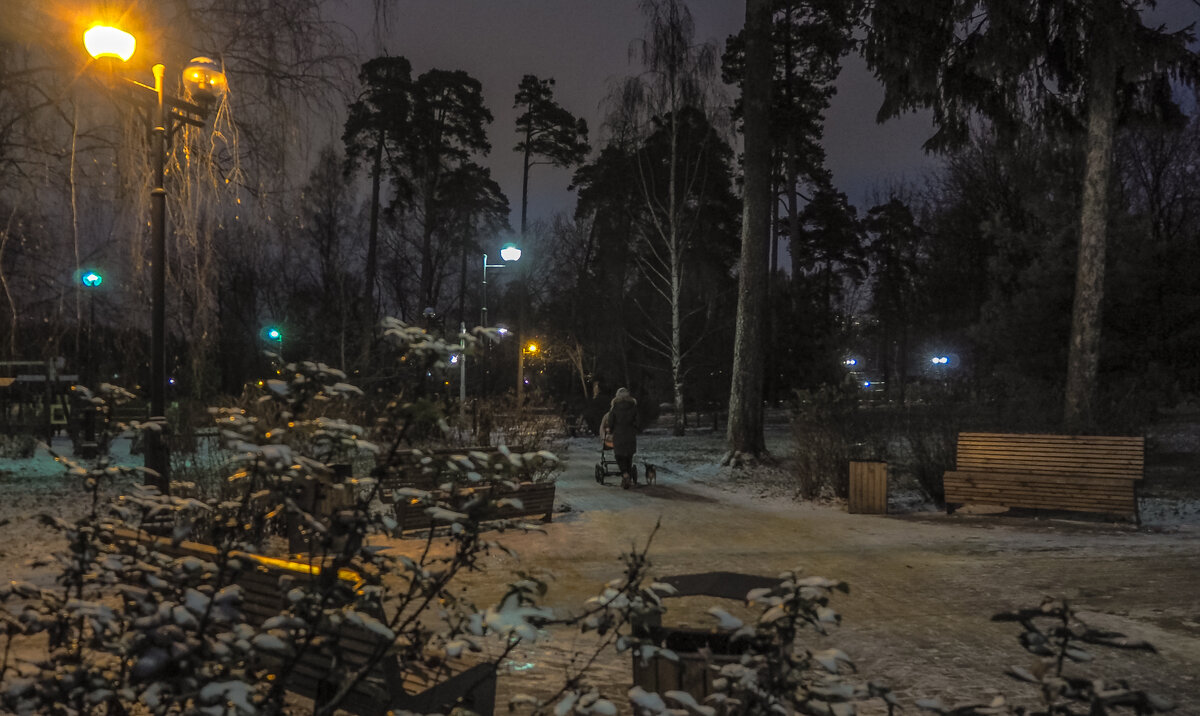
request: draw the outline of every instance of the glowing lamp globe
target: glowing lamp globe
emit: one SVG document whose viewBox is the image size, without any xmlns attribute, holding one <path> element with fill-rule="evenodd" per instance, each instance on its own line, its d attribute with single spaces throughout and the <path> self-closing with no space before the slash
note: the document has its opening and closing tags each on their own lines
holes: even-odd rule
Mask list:
<svg viewBox="0 0 1200 716">
<path fill-rule="evenodd" d="M 220 65 L 212 59 L 205 57 L 196 57 L 189 62 L 183 72 L 183 82 L 193 100 L 201 104 L 211 104 L 223 96 L 226 90 L 226 77 Z"/>
<path fill-rule="evenodd" d="M 511 262 L 518 261 L 522 254 L 522 250 L 512 243 L 508 243 L 503 246 L 500 253 L 503 260 L 507 262 Z"/>
<path fill-rule="evenodd" d="M 130 34 L 118 28 L 104 25 L 95 25 L 84 33 L 84 44 L 86 49 L 93 58 L 99 59 L 109 57 L 126 61 L 133 55 L 136 45 L 135 38 Z"/>
</svg>

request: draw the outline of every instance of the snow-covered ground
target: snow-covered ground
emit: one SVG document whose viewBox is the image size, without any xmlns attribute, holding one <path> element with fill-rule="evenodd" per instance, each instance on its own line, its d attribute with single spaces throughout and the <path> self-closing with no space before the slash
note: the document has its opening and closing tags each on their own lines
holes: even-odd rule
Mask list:
<svg viewBox="0 0 1200 716">
<path fill-rule="evenodd" d="M 997 666 L 1018 655 L 1009 627 L 989 624 L 987 615 L 1000 609 L 1033 605 L 1046 594 L 1070 598 L 1102 625 L 1150 639 L 1163 655 L 1129 660 L 1121 673 L 1180 698 L 1200 691 L 1200 629 L 1195 620 L 1200 584 L 1195 583 L 1200 525 L 1200 490 L 1158 494 L 1142 502 L 1142 527 L 1054 517 L 988 517 L 957 513 L 952 518 L 924 503 L 898 479 L 890 489 L 892 516 L 849 515 L 839 500 L 797 503 L 793 437 L 786 426 L 770 426 L 766 440 L 776 462 L 736 471 L 718 464 L 726 451 L 723 434 L 699 431 L 676 438 L 657 425 L 639 437 L 638 462 L 658 467 L 658 484 L 626 490 L 612 484 L 597 485 L 591 475 L 600 450 L 592 436 L 564 440 L 553 447 L 568 461 L 558 483 L 558 513 L 543 534 L 506 533 L 502 541 L 522 555 L 519 563 L 500 553 L 488 558 L 487 571 L 468 578 L 480 604 L 499 596 L 507 577 L 519 569 L 551 577 L 550 606 L 570 611 L 620 570 L 617 554 L 643 543 L 659 524 L 651 555 L 657 574 L 726 570 L 765 574 L 800 566 L 815 574 L 848 580 L 854 590 L 835 605 L 847 618 L 836 643 L 860 659 L 861 670 L 904 688 L 904 699 L 941 695 L 949 702 L 1011 690 Z M 42 449 L 33 460 L 0 460 L 0 579 L 27 578 L 44 583 L 54 576 L 38 565 L 57 544 L 58 536 L 37 522 L 39 512 L 72 519 L 88 508 L 82 488 Z M 578 648 L 577 636 L 555 633 L 515 654 L 508 668 L 521 679 L 500 678 L 500 703 L 515 690 L 531 691 L 560 682 L 563 669 Z M 613 654 L 598 662 L 595 678 L 607 694 L 619 700 L 630 682 L 628 656 Z M 1156 448 L 1179 454 L 1195 450 L 1194 431 L 1182 429 L 1157 440 Z M 382 546 L 404 553 L 420 548 L 420 540 L 390 540 Z M 674 620 L 700 620 L 685 608 L 668 612 Z M 1184 475 L 1174 484 L 1200 486 L 1200 475 Z M 117 460 L 130 461 L 125 443 L 117 443 Z M 58 440 L 53 447 L 69 451 L 69 442 Z"/>
<path fill-rule="evenodd" d="M 655 464 L 662 479 L 685 485 L 703 486 L 751 500 L 795 503 L 798 489 L 793 458 L 795 443 L 791 432 L 785 425 L 769 425 L 765 436 L 772 461 L 749 468 L 733 469 L 719 465 L 727 449 L 723 433 L 701 428 L 681 437 L 671 436 L 662 421 L 639 436 L 638 464 Z M 36 515 L 43 512 L 70 519 L 83 513 L 89 505 L 77 480 L 67 477 L 62 466 L 43 445 L 32 459 L 0 458 L 0 574 L 17 572 L 21 561 L 45 554 L 45 540 L 54 538 L 51 532 L 37 525 Z M 1153 531 L 1200 530 L 1200 474 L 1192 474 L 1175 483 L 1191 484 L 1194 489 L 1143 497 L 1139 504 L 1143 529 Z M 1200 452 L 1200 438 L 1194 425 L 1170 425 L 1151 437 L 1151 446 L 1174 453 Z M 889 488 L 889 511 L 893 513 L 916 513 L 934 511 L 938 508 L 925 501 L 916 487 L 893 474 Z M 551 447 L 571 462 L 592 464 L 599 458 L 599 444 L 595 438 L 583 437 L 560 441 Z M 139 465 L 142 457 L 129 454 L 129 441 L 119 439 L 114 443 L 113 460 L 119 464 Z M 844 503 L 829 497 L 805 506 L 810 509 L 844 511 Z M 50 449 L 70 457 L 72 445 L 65 437 L 56 438 Z"/>
</svg>

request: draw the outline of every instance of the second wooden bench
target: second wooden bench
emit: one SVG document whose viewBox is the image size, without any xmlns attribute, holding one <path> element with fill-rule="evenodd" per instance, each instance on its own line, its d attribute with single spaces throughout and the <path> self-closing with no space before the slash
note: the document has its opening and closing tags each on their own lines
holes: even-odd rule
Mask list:
<svg viewBox="0 0 1200 716">
<path fill-rule="evenodd" d="M 945 503 L 949 512 L 963 502 L 1023 508 L 1092 512 L 1138 521 L 1137 486 L 1144 474 L 1144 437 L 984 433 L 963 432 L 957 438 L 956 469 L 944 474 Z"/>
</svg>

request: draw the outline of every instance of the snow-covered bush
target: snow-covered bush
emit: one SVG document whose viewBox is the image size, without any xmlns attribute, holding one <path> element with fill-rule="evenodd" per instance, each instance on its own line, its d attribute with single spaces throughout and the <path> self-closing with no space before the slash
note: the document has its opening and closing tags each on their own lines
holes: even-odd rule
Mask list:
<svg viewBox="0 0 1200 716">
<path fill-rule="evenodd" d="M 37 438 L 28 434 L 5 434 L 0 436 L 0 458 L 6 458 L 27 459 L 33 456 L 38 442 Z"/>
<path fill-rule="evenodd" d="M 391 438 L 385 446 L 365 440 L 363 427 L 320 415 L 320 406 L 362 395 L 338 370 L 311 361 L 290 364 L 262 384 L 261 411 L 229 407 L 212 411 L 232 458 L 226 465 L 226 489 L 206 499 L 160 494 L 152 487 L 137 487 L 111 502 L 102 499 L 102 484 L 143 470 L 116 466 L 103 457 L 91 468 L 66 461 L 67 469 L 87 485 L 94 500 L 89 514 L 75 523 L 44 517 L 65 535 L 67 548 L 52 556 L 60 568 L 56 588 L 16 582 L 0 591 L 6 658 L 0 665 L 0 710 L 34 714 L 123 714 L 127 713 L 274 714 L 297 708 L 284 695 L 306 650 L 324 650 L 329 624 L 353 623 L 390 642 L 372 658 L 395 660 L 400 673 L 426 671 L 432 663 L 474 652 L 476 659 L 497 663 L 522 641 L 532 638 L 551 615 L 535 601 L 545 589 L 526 577 L 518 580 L 494 607 L 477 607 L 454 586 L 457 576 L 478 568 L 484 555 L 501 547 L 467 509 L 453 512 L 429 493 L 413 492 L 446 528 L 440 549 L 425 549 L 418 559 L 382 552 L 368 544 L 372 537 L 394 535 L 396 520 L 378 503 L 379 482 L 370 476 L 341 476 L 329 464 L 359 453 L 397 451 L 412 427 L 414 404 L 425 397 L 422 382 L 429 368 L 459 349 L 391 320 L 384 335 L 397 346 L 397 395 L 385 408 L 375 434 Z M 320 567 L 320 577 L 296 583 L 276 618 L 247 620 L 239 571 L 246 567 L 244 553 L 282 557 L 275 537 L 290 531 L 302 535 L 309 550 L 305 560 Z M 449 456 L 447 468 L 467 482 L 514 479 L 525 463 L 553 464 L 553 455 L 501 452 L 499 457 Z M 350 664 L 333 654 L 313 713 L 331 714 L 372 664 Z M 194 539 L 212 547 L 211 557 L 174 556 L 151 541 L 120 538 L 149 529 L 167 533 L 173 544 Z M 340 501 L 305 501 L 306 490 L 316 484 L 345 496 Z M 44 650 L 35 658 L 12 658 L 31 649 Z"/>
<path fill-rule="evenodd" d="M 801 393 L 791 423 L 796 442 L 797 476 L 797 496 L 809 500 L 824 496 L 846 497 L 849 487 L 849 459 L 863 459 L 854 453 L 857 440 L 854 417 L 858 402 L 857 398 L 846 390 L 833 387 L 824 387 L 818 391 Z"/>
</svg>

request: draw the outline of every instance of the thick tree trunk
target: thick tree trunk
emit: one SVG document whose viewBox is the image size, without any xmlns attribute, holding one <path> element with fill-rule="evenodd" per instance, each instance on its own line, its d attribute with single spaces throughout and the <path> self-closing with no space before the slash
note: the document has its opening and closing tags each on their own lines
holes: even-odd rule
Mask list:
<svg viewBox="0 0 1200 716">
<path fill-rule="evenodd" d="M 365 275 L 364 326 L 361 357 L 363 364 L 368 363 L 376 319 L 375 306 L 375 289 L 377 272 L 380 200 L 382 173 L 382 162 L 384 146 L 384 137 L 381 131 L 376 144 L 372 172 L 372 184 L 367 251 L 364 270 Z"/>
<path fill-rule="evenodd" d="M 771 201 L 771 164 L 769 114 L 771 83 L 770 20 L 771 0 L 747 0 L 746 19 L 746 61 L 743 88 L 744 125 L 744 203 L 736 330 L 727 433 L 731 459 L 741 455 L 761 456 L 765 451 L 763 424 L 763 389 L 765 297 L 769 264 Z"/>
<path fill-rule="evenodd" d="M 1089 90 L 1086 160 L 1081 212 L 1076 281 L 1069 350 L 1063 426 L 1070 432 L 1077 433 L 1093 429 L 1096 423 L 1095 400 L 1100 348 L 1101 314 L 1106 247 L 1108 205 L 1115 113 L 1116 70 L 1110 43 L 1105 40 L 1105 32 L 1099 32 L 1095 43 Z"/>
<path fill-rule="evenodd" d="M 520 229 L 522 242 L 526 240 L 525 236 L 527 229 L 527 203 L 531 153 L 530 147 L 532 132 L 531 130 L 527 130 L 525 141 L 525 147 L 523 159 L 522 190 L 521 215 L 521 220 Z"/>
<path fill-rule="evenodd" d="M 427 198 L 425 205 L 425 218 L 422 229 L 420 273 L 419 280 L 419 297 L 420 305 L 415 307 L 417 315 L 421 315 L 425 308 L 433 308 L 438 311 L 434 286 L 434 270 L 433 243 L 435 204 L 430 193 L 426 193 Z"/>
</svg>

